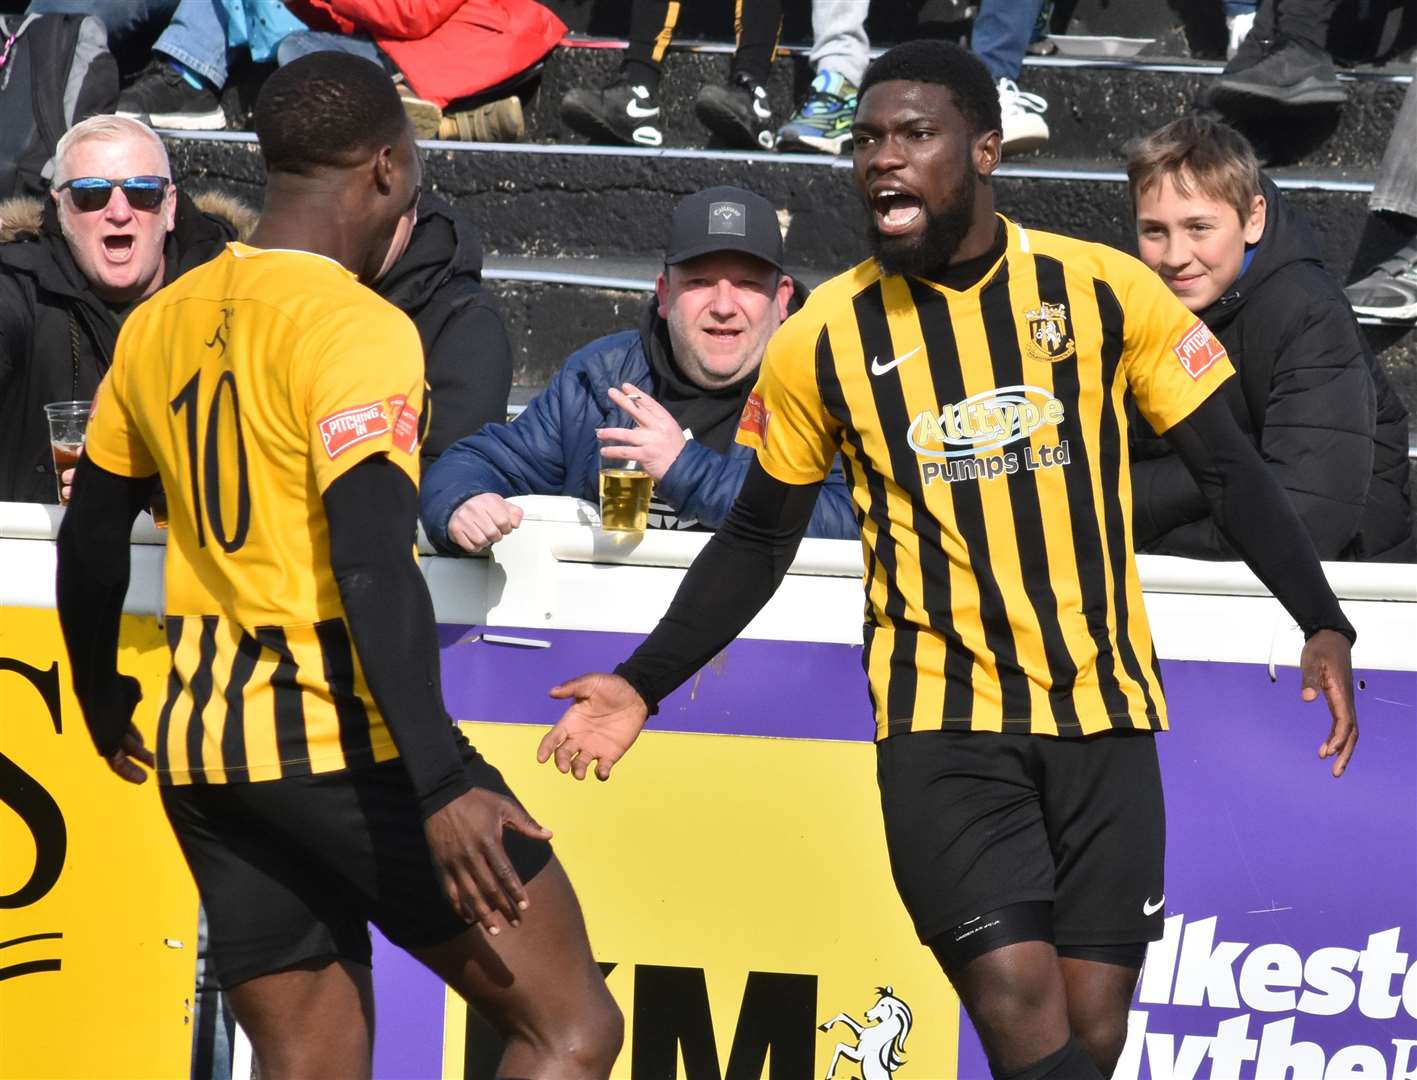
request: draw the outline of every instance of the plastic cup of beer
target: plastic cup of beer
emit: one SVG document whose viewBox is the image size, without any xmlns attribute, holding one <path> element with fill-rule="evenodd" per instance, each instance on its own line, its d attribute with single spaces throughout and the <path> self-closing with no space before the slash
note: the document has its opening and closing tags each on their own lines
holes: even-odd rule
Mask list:
<svg viewBox="0 0 1417 1080">
<path fill-rule="evenodd" d="M 646 529 L 651 498 L 652 479 L 638 462 L 610 458 L 602 454 L 600 460 L 599 485 L 601 520 L 602 528 L 608 531 L 642 532 Z"/>
<path fill-rule="evenodd" d="M 63 472 L 76 466 L 83 449 L 86 426 L 91 408 L 91 401 L 65 401 L 46 404 L 44 408 L 49 426 L 51 447 L 56 478 L 57 493 L 61 506 L 69 502 L 63 495 Z"/>
</svg>

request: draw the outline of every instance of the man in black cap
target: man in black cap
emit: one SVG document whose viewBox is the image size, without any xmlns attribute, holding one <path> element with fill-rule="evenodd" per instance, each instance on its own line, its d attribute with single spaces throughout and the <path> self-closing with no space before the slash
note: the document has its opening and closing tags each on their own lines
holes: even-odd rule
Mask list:
<svg viewBox="0 0 1417 1080">
<path fill-rule="evenodd" d="M 489 425 L 450 447 L 423 477 L 420 514 L 432 544 L 447 552 L 478 551 L 501 539 L 519 525 L 522 511 L 505 500 L 513 495 L 546 494 L 598 498 L 599 455 L 639 462 L 656 484 L 650 527 L 714 529 L 722 522 L 746 475 L 753 453 L 735 442 L 734 435 L 769 339 L 787 314 L 797 286 L 783 271 L 783 244 L 775 210 L 764 198 L 737 187 L 715 187 L 685 197 L 675 209 L 665 265 L 638 328 L 599 338 L 575 352 L 515 423 Z M 822 490 L 807 536 L 855 539 L 857 532 L 848 490 L 838 467 Z"/>
</svg>

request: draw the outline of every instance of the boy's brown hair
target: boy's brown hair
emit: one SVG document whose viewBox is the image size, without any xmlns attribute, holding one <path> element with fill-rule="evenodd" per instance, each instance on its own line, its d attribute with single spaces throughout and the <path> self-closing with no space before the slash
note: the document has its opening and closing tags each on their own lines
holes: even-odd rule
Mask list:
<svg viewBox="0 0 1417 1080">
<path fill-rule="evenodd" d="M 1190 197 L 1192 184 L 1204 195 L 1234 207 L 1242 222 L 1249 218 L 1255 196 L 1261 194 L 1258 160 L 1249 140 L 1229 125 L 1207 116 L 1192 114 L 1173 121 L 1148 135 L 1136 139 L 1128 146 L 1126 169 L 1134 212 L 1139 197 L 1168 176 L 1181 197 Z"/>
</svg>

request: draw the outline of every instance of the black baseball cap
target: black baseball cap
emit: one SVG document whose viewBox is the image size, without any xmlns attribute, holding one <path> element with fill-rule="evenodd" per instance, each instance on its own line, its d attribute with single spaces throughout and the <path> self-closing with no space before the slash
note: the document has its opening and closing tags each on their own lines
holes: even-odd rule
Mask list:
<svg viewBox="0 0 1417 1080">
<path fill-rule="evenodd" d="M 673 213 L 669 245 L 665 257 L 665 265 L 673 265 L 711 252 L 732 251 L 745 253 L 767 262 L 779 271 L 783 271 L 783 242 L 776 212 L 770 203 L 759 195 L 738 187 L 717 186 L 689 195 L 679 202 Z"/>
</svg>

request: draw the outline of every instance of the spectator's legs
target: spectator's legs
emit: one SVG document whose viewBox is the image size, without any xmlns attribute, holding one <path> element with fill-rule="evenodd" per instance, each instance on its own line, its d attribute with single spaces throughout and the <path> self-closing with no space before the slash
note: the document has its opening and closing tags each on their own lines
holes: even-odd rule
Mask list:
<svg viewBox="0 0 1417 1080">
<path fill-rule="evenodd" d="M 224 6 L 217 0 L 181 0 L 166 28 L 155 43 L 154 51 L 176 60 L 208 82 L 212 88 L 219 90 L 226 85 L 228 74 L 227 17 Z"/>
<path fill-rule="evenodd" d="M 809 58 L 815 71 L 811 91 L 788 122 L 779 129 L 776 143 L 778 150 L 841 153 L 849 147 L 851 125 L 858 98 L 857 88 L 864 74 L 869 57 L 869 46 L 864 26 L 869 6 L 868 0 L 813 0 L 812 11 L 814 43 Z"/>
<path fill-rule="evenodd" d="M 599 89 L 577 87 L 566 94 L 561 103 L 561 116 L 566 125 L 595 142 L 632 145 L 659 146 L 663 143 L 657 94 L 663 58 L 672 37 L 681 6 L 678 0 L 632 0 L 630 42 L 619 72 L 609 84 Z"/>
<path fill-rule="evenodd" d="M 657 92 L 663 58 L 671 41 L 682 4 L 676 0 L 633 0 L 631 7 L 631 20 L 629 42 L 621 70 L 624 81 L 645 87 L 653 94 Z"/>
<path fill-rule="evenodd" d="M 1319 53 L 1327 53 L 1328 28 L 1339 0 L 1276 0 L 1276 21 L 1279 32 Z"/>
<path fill-rule="evenodd" d="M 812 7 L 813 46 L 808 58 L 815 71 L 829 70 L 840 74 L 855 87 L 861 82 L 869 59 L 869 41 L 864 27 L 869 8 L 869 0 L 814 0 Z"/>
<path fill-rule="evenodd" d="M 695 111 L 699 121 L 728 145 L 749 149 L 772 149 L 777 138 L 766 87 L 782 21 L 782 0 L 735 0 L 735 24 L 736 48 L 727 85 L 704 85 L 695 100 Z"/>
<path fill-rule="evenodd" d="M 227 125 L 218 96 L 228 76 L 228 33 L 226 8 L 217 0 L 181 0 L 154 46 L 152 61 L 136 81 L 119 95 L 117 114 L 144 119 L 154 126 L 187 130 L 220 130 Z"/>
<path fill-rule="evenodd" d="M 1227 58 L 1233 58 L 1241 45 L 1253 28 L 1256 20 L 1257 0 L 1225 0 L 1224 9 L 1228 35 Z"/>
<path fill-rule="evenodd" d="M 1013 153 L 1038 147 L 1047 141 L 1049 134 L 1046 122 L 1041 114 L 1047 109 L 1047 102 L 1039 95 L 1021 92 L 1016 85 L 1024 56 L 1044 0 L 982 0 L 971 37 L 971 47 L 983 62 L 998 85 L 1002 119 L 1002 148 L 1005 153 Z"/>
<path fill-rule="evenodd" d="M 975 20 L 971 40 L 971 48 L 983 62 L 997 83 L 1001 79 L 1017 81 L 1030 37 L 1044 0 L 983 0 Z"/>
<path fill-rule="evenodd" d="M 330 32 L 303 31 L 290 34 L 283 38 L 276 49 L 276 62 L 282 66 L 308 54 L 326 51 L 342 52 L 362 57 L 383 66 L 384 62 L 381 52 L 371 39 L 361 34 L 347 35 Z"/>
<path fill-rule="evenodd" d="M 733 61 L 731 78 L 738 79 L 746 78 L 756 85 L 765 85 L 769 77 L 773 55 L 778 43 L 782 21 L 782 0 L 736 0 L 734 22 L 736 47 Z"/>
<path fill-rule="evenodd" d="M 1301 107 L 1342 104 L 1347 98 L 1326 48 L 1327 30 L 1339 0 L 1262 0 L 1252 31 L 1210 91 L 1210 103 L 1222 112 L 1243 113 L 1273 107 Z"/>
<path fill-rule="evenodd" d="M 1396 223 L 1409 234 L 1407 244 L 1363 278 L 1348 286 L 1345 293 L 1357 314 L 1399 321 L 1417 320 L 1417 164 L 1412 149 L 1417 145 L 1417 80 L 1409 85 L 1389 139 L 1369 205 L 1371 210 L 1399 216 Z"/>
<path fill-rule="evenodd" d="M 1369 202 L 1370 209 L 1404 215 L 1417 219 L 1417 149 L 1417 78 L 1408 85 L 1401 109 L 1395 121 Z"/>
</svg>

